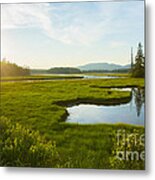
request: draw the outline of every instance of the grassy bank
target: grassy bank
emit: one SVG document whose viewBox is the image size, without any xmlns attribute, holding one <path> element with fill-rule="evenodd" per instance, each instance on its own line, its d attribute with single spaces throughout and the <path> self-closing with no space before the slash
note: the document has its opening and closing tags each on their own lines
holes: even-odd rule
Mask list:
<svg viewBox="0 0 155 180">
<path fill-rule="evenodd" d="M 12 81 L 22 81 L 26 80 L 24 81 L 29 80 L 52 80 L 67 79 L 77 79 L 82 78 L 84 77 L 80 75 L 76 76 L 78 75 L 58 75 L 54 74 L 56 75 L 37 75 L 23 76 L 7 77 L 1 77 L 1 81 L 3 82 Z"/>
<path fill-rule="evenodd" d="M 46 140 L 51 140 L 56 142 L 57 149 L 60 156 L 60 164 L 62 167 L 95 168 L 102 168 L 106 169 L 111 168 L 109 157 L 112 157 L 113 146 L 114 148 L 112 139 L 115 138 L 115 132 L 119 129 L 124 129 L 131 133 L 132 133 L 134 129 L 138 129 L 140 133 L 144 133 L 144 128 L 142 127 L 121 124 L 113 125 L 108 124 L 92 125 L 85 125 L 69 124 L 64 122 L 67 115 L 66 106 L 70 103 L 76 103 L 77 101 L 84 102 L 105 104 L 105 103 L 114 103 L 127 102 L 130 100 L 131 96 L 130 92 L 126 91 L 120 91 L 107 88 L 112 87 L 128 87 L 135 86 L 144 87 L 144 79 L 135 79 L 127 78 L 123 79 L 119 79 L 112 79 L 104 80 L 100 79 L 92 80 L 73 80 L 53 81 L 49 82 L 45 81 L 41 82 L 13 82 L 15 83 L 7 82 L 1 82 L 1 115 L 2 115 L 10 119 L 13 123 L 18 122 L 23 126 L 40 132 L 40 134 L 45 136 Z M 141 168 L 137 165 L 137 169 Z"/>
<path fill-rule="evenodd" d="M 51 80 L 68 79 L 76 79 L 83 78 L 84 75 L 102 76 L 106 76 L 121 77 L 130 77 L 130 74 L 124 73 L 86 73 L 82 74 L 58 74 L 60 75 L 56 74 L 52 74 L 38 75 L 40 74 L 36 75 L 23 76 L 1 77 L 1 81 L 3 82 L 10 81 L 15 81 L 32 80 Z"/>
</svg>

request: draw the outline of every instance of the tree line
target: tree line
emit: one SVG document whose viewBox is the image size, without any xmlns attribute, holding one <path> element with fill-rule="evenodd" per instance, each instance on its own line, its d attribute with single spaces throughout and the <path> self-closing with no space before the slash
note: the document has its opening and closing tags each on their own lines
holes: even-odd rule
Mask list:
<svg viewBox="0 0 155 180">
<path fill-rule="evenodd" d="M 1 71 L 1 75 L 2 77 L 11 76 L 23 76 L 30 75 L 30 69 L 27 67 L 24 68 L 24 67 L 19 66 L 14 63 L 8 62 L 10 61 L 2 60 L 0 63 Z"/>
<path fill-rule="evenodd" d="M 52 68 L 48 70 L 47 69 L 47 73 L 58 74 L 77 74 L 81 73 L 80 69 L 71 67 L 54 67 L 56 68 Z"/>
<path fill-rule="evenodd" d="M 135 62 L 132 66 L 130 71 L 130 69 L 124 69 L 118 70 L 118 69 L 111 71 L 105 70 L 99 71 L 95 70 L 91 71 L 81 71 L 80 69 L 71 67 L 58 67 L 52 68 L 48 70 L 31 70 L 27 67 L 22 67 L 17 65 L 17 64 L 9 62 L 10 61 L 3 60 L 0 62 L 1 70 L 1 75 L 2 77 L 11 76 L 26 76 L 31 74 L 32 73 L 36 74 L 37 73 L 44 73 L 51 74 L 49 73 L 56 74 L 75 74 L 92 72 L 103 73 L 109 72 L 118 73 L 118 72 L 123 73 L 127 73 L 131 72 L 132 77 L 145 77 L 145 59 L 141 43 L 138 44 L 137 53 L 135 58 Z"/>
</svg>

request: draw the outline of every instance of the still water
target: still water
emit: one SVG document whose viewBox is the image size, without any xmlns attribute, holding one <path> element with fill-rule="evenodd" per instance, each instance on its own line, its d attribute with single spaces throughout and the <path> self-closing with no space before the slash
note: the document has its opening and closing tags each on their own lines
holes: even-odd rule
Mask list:
<svg viewBox="0 0 155 180">
<path fill-rule="evenodd" d="M 101 76 L 97 75 L 99 76 L 93 75 L 84 75 L 83 78 L 86 79 L 114 79 L 119 78 L 123 78 L 125 77 L 112 76 Z"/>
<path fill-rule="evenodd" d="M 138 125 L 144 125 L 144 97 L 145 97 L 144 93 L 144 89 L 135 88 L 131 89 L 126 89 L 132 91 L 132 98 L 130 102 L 125 104 L 117 105 L 109 105 L 111 106 L 103 105 L 81 104 L 66 108 L 69 114 L 69 115 L 66 121 L 66 122 L 70 123 L 87 124 L 106 123 L 111 123 L 113 124 L 118 123 L 122 123 Z"/>
<path fill-rule="evenodd" d="M 113 79 L 120 78 L 124 78 L 126 77 L 112 76 L 107 75 L 103 76 L 99 75 L 94 75 L 80 74 L 41 74 L 39 75 L 52 76 L 61 76 L 59 77 L 64 76 L 63 80 L 64 78 L 65 80 L 65 75 L 67 77 L 72 76 L 74 80 L 74 77 L 79 78 L 77 77 L 81 78 L 82 77 L 84 79 Z"/>
</svg>

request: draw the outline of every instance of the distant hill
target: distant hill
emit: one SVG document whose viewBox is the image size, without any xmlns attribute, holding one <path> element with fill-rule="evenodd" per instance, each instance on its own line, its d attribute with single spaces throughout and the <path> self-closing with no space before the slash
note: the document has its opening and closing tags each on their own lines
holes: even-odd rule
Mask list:
<svg viewBox="0 0 155 180">
<path fill-rule="evenodd" d="M 106 63 L 90 63 L 82 66 L 77 67 L 82 71 L 102 71 L 104 70 L 109 71 L 118 70 L 125 69 L 129 69 L 130 67 L 129 63 L 128 65 L 124 65 L 124 66 L 122 65 Z"/>
<path fill-rule="evenodd" d="M 82 66 L 76 67 L 78 68 L 72 67 L 54 67 L 47 70 L 48 69 L 31 69 L 31 74 L 77 74 L 83 72 L 128 72 L 131 66 L 129 64 L 127 65 L 123 65 L 125 66 L 117 64 L 103 63 L 90 63 Z"/>
<path fill-rule="evenodd" d="M 45 69 L 31 69 L 31 74 L 46 74 L 47 72 L 47 70 Z"/>
<path fill-rule="evenodd" d="M 54 67 L 56 68 L 52 68 L 48 70 L 47 69 L 47 73 L 56 74 L 74 74 L 81 73 L 81 72 L 78 68 L 68 67 Z"/>
</svg>

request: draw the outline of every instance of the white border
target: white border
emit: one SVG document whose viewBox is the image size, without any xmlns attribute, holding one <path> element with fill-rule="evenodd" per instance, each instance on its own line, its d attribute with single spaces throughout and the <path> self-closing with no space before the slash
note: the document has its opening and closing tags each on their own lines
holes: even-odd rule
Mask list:
<svg viewBox="0 0 155 180">
<path fill-rule="evenodd" d="M 76 169 L 56 169 L 22 168 L 0 168 L 0 179 L 3 180 L 7 179 L 16 180 L 27 180 L 31 179 L 36 180 L 51 179 L 58 180 L 56 179 L 71 180 L 87 179 L 91 180 L 95 179 L 102 180 L 106 178 L 111 179 L 127 180 L 131 178 L 134 180 L 141 179 L 139 180 L 148 179 L 155 179 L 155 163 L 154 165 L 155 159 L 155 141 L 153 137 L 155 137 L 155 119 L 152 117 L 155 117 L 155 109 L 154 111 L 155 104 L 153 100 L 155 99 L 155 79 L 155 64 L 155 40 L 153 32 L 155 32 L 155 26 L 154 22 L 155 12 L 155 0 L 146 0 L 146 55 L 147 67 L 146 86 L 147 84 L 146 93 L 146 138 L 146 153 L 147 151 L 146 162 L 147 167 L 146 171 L 122 171 L 100 170 L 86 170 L 80 169 L 82 170 Z M 48 0 L 22 0 L 24 1 L 18 0 L 0 0 L 0 3 L 6 3 L 29 2 L 52 2 L 52 1 Z M 60 2 L 60 0 L 54 0 L 53 1 L 54 2 Z M 62 1 L 68 1 L 66 0 L 61 0 Z M 71 0 L 74 1 L 79 1 L 77 0 Z M 80 0 L 83 1 L 85 0 Z"/>
</svg>

